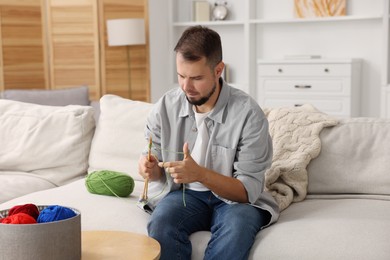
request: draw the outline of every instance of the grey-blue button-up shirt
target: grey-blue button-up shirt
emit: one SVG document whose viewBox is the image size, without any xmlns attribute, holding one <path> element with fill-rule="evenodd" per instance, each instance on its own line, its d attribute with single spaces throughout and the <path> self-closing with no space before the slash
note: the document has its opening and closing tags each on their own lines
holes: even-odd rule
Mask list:
<svg viewBox="0 0 390 260">
<path fill-rule="evenodd" d="M 242 91 L 232 87 L 223 82 L 220 94 L 213 110 L 205 120 L 210 138 L 205 157 L 205 167 L 224 175 L 236 178 L 242 182 L 247 192 L 250 204 L 269 211 L 272 216 L 270 223 L 276 221 L 279 215 L 278 205 L 271 195 L 264 190 L 265 171 L 270 167 L 272 160 L 272 142 L 268 129 L 268 121 L 258 104 L 248 95 Z M 166 93 L 154 106 L 147 119 L 145 134 L 147 140 L 151 135 L 153 142 L 153 148 L 152 153 L 158 157 L 159 161 L 166 162 L 183 160 L 182 152 L 183 144 L 187 141 L 191 152 L 197 136 L 196 123 L 192 106 L 187 100 L 184 93 L 179 87 Z M 170 191 L 179 189 L 181 185 L 175 184 L 168 173 L 159 181 L 149 183 L 149 201 L 148 206 L 153 209 L 160 199 L 164 197 Z M 215 194 L 218 197 L 228 203 L 236 203 L 222 198 Z"/>
</svg>

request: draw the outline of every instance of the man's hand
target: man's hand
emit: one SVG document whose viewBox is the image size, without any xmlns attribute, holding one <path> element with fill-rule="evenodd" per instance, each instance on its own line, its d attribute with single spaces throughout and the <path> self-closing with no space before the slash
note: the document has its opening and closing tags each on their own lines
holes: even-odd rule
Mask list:
<svg viewBox="0 0 390 260">
<path fill-rule="evenodd" d="M 147 156 L 141 156 L 138 163 L 138 171 L 141 176 L 145 179 L 147 178 L 151 181 L 159 180 L 162 174 L 161 168 L 158 167 L 158 161 L 154 156 L 150 156 L 150 161 L 149 161 Z"/>
<path fill-rule="evenodd" d="M 168 162 L 162 162 L 158 163 L 158 167 L 159 166 L 166 169 L 167 173 L 169 173 L 175 183 L 186 183 L 199 182 L 203 181 L 204 171 L 202 171 L 203 167 L 199 166 L 193 159 L 190 154 L 188 148 L 188 142 L 183 145 L 184 158 L 182 161 Z"/>
<path fill-rule="evenodd" d="M 186 183 L 199 182 L 212 191 L 220 196 L 229 200 L 244 203 L 248 203 L 248 198 L 246 190 L 242 182 L 235 178 L 226 176 L 201 166 L 196 163 L 190 155 L 187 142 L 183 145 L 184 158 L 182 161 L 168 162 L 162 162 L 158 163 L 158 166 L 165 168 L 172 178 L 175 183 Z"/>
</svg>

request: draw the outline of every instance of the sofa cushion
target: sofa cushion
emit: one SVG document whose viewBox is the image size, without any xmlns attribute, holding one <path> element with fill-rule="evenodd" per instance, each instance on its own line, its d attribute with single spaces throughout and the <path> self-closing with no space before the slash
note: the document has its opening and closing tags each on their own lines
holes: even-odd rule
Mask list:
<svg viewBox="0 0 390 260">
<path fill-rule="evenodd" d="M 95 126 L 95 122 L 93 116 L 93 108 L 86 106 L 69 106 L 61 107 L 40 105 L 8 100 L 0 100 L 0 171 L 15 172 L 25 172 L 52 183 L 54 185 L 59 186 L 82 176 L 87 172 L 89 152 Z M 25 187 L 19 187 L 21 190 Z"/>
<path fill-rule="evenodd" d="M 248 259 L 252 260 L 261 259 L 291 259 L 295 260 L 330 259 L 389 259 L 390 249 L 388 242 L 390 238 L 390 223 L 389 219 L 390 211 L 390 200 L 374 199 L 308 199 L 302 202 L 294 203 L 281 213 L 279 221 L 258 233 Z M 29 203 L 40 205 L 51 205 L 56 204 L 75 208 L 81 212 L 82 230 L 113 230 L 126 231 L 147 234 L 147 224 L 150 216 L 136 206 L 143 187 L 143 182 L 135 181 L 135 190 L 129 197 L 121 198 L 92 194 L 87 191 L 84 180 L 79 180 L 54 189 L 41 191 L 17 198 L 0 205 L 0 210 L 8 209 L 14 206 Z M 204 252 L 210 237 L 210 231 L 201 231 L 190 235 L 193 251 L 191 259 L 196 260 L 204 259 Z"/>
<path fill-rule="evenodd" d="M 342 120 L 339 125 L 323 130 L 320 136 L 322 144 L 320 155 L 308 165 L 309 184 L 308 189 L 308 194 L 347 194 L 349 193 L 390 195 L 390 120 L 386 119 L 372 118 L 352 118 Z"/>
<path fill-rule="evenodd" d="M 135 179 L 142 180 L 141 176 L 138 174 L 137 163 L 141 153 L 144 149 L 147 143 L 143 134 L 147 116 L 153 106 L 152 104 L 139 101 L 135 101 L 123 98 L 113 95 L 105 95 L 100 100 L 100 115 L 94 138 L 93 138 L 89 160 L 89 173 L 99 170 L 109 170 L 127 173 Z"/>
<path fill-rule="evenodd" d="M 143 182 L 139 181 L 135 181 L 135 189 L 129 197 L 120 198 L 112 196 L 100 195 L 89 193 L 85 185 L 85 180 L 78 180 L 66 185 L 52 189 L 39 191 L 34 193 L 28 194 L 0 204 L 0 210 L 8 209 L 16 205 L 31 203 L 38 205 L 62 205 L 74 208 L 81 212 L 81 225 L 83 230 L 112 230 L 129 231 L 138 233 L 147 234 L 146 226 L 150 215 L 137 207 L 137 202 L 143 188 Z"/>
<path fill-rule="evenodd" d="M 37 191 L 48 189 L 56 187 L 56 185 L 49 181 L 39 177 L 35 174 L 25 173 L 27 172 L 4 171 L 0 171 L 0 203 L 4 202 L 23 195 Z"/>
<path fill-rule="evenodd" d="M 263 230 L 258 234 L 248 259 L 286 259 L 290 260 L 335 259 L 370 259 L 381 260 L 390 259 L 390 248 L 387 243 L 390 239 L 390 223 L 389 219 L 390 211 L 390 200 L 377 199 L 308 199 L 302 202 L 293 203 L 290 207 L 283 211 L 277 223 Z"/>
<path fill-rule="evenodd" d="M 5 90 L 2 94 L 2 98 L 5 99 L 18 101 L 37 104 L 46 105 L 56 106 L 77 105 L 81 105 L 86 106 L 90 104 L 89 97 L 89 90 L 88 86 L 81 86 L 77 87 L 62 89 L 55 89 L 51 90 L 41 89 L 13 89 Z"/>
</svg>

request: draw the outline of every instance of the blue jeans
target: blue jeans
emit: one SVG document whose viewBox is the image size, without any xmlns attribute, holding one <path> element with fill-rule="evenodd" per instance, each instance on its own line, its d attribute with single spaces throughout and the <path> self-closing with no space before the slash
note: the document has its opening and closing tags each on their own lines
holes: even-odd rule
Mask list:
<svg viewBox="0 0 390 260">
<path fill-rule="evenodd" d="M 189 190 L 185 190 L 185 202 L 186 206 L 184 206 L 182 189 L 170 193 L 164 198 L 159 203 L 153 212 L 150 220 L 148 224 L 148 234 L 159 242 L 161 246 L 161 260 L 165 260 L 180 259 L 184 260 L 191 259 L 192 247 L 189 237 L 194 232 L 207 230 L 211 231 L 212 235 L 205 252 L 205 259 L 247 259 L 255 238 L 262 226 L 268 224 L 270 217 L 270 213 L 264 210 L 245 204 L 227 204 L 216 197 L 209 191 L 200 192 Z"/>
</svg>

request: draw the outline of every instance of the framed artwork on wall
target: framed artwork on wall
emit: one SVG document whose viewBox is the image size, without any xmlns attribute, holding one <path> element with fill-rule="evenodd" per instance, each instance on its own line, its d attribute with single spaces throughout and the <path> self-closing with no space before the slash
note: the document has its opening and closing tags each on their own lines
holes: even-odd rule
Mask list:
<svg viewBox="0 0 390 260">
<path fill-rule="evenodd" d="M 342 16 L 346 16 L 346 0 L 294 0 L 294 16 L 297 18 L 306 18 L 321 17 Z"/>
</svg>

